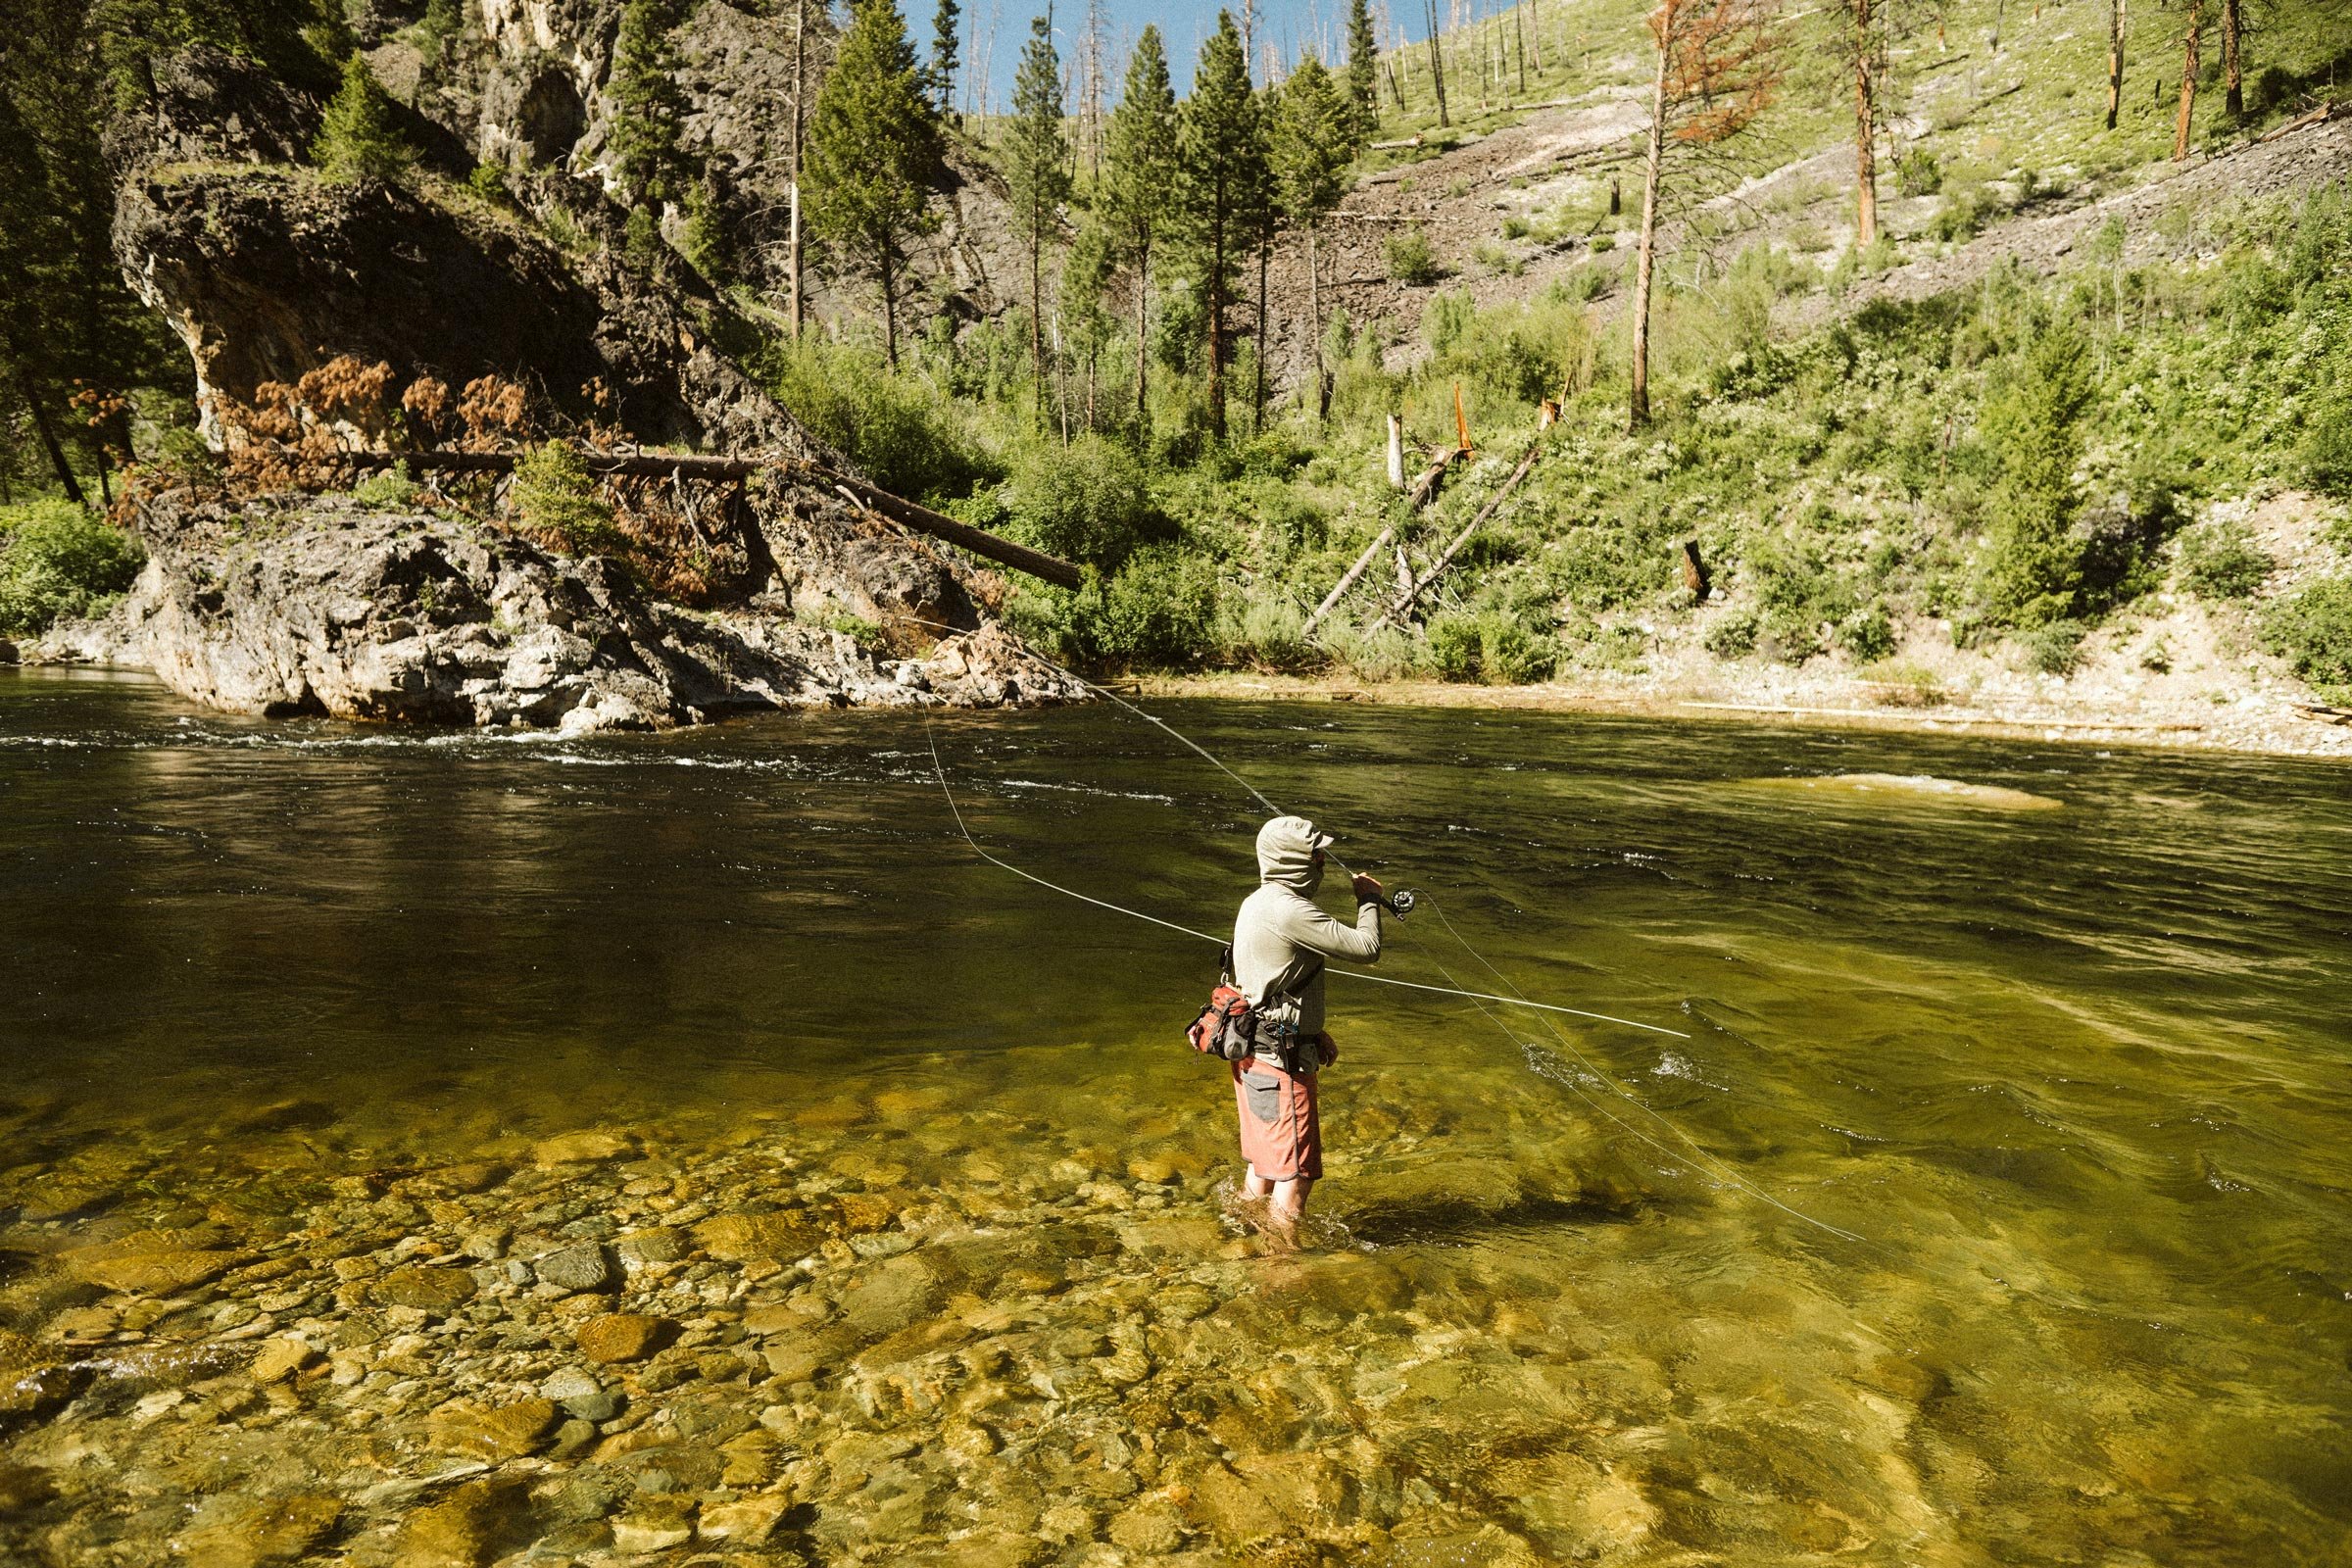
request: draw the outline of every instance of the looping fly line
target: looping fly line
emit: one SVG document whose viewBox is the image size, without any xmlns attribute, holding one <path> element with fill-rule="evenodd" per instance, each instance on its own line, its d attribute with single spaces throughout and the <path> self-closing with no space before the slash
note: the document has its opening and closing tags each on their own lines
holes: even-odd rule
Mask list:
<svg viewBox="0 0 2352 1568">
<path fill-rule="evenodd" d="M 1625 1120 L 1574 1079 L 1544 1072 L 1534 1058 L 1539 1048 L 1521 1039 L 1484 1004 L 1489 1003 L 1549 1014 L 1580 1017 L 1684 1040 L 1692 1038 L 1686 1032 L 1529 999 L 1466 940 L 1432 900 L 1431 907 L 1453 940 L 1511 992 L 1509 996 L 1476 991 L 1455 984 L 1440 986 L 1333 967 L 1325 972 L 1342 978 L 1467 999 L 1529 1057 L 1530 1068 L 1565 1087 L 1598 1114 L 1640 1142 L 1673 1160 L 1687 1156 Z M 1569 1058 L 1617 1097 L 1672 1134 L 1703 1172 L 1780 1211 L 1841 1240 L 1865 1243 L 1869 1239 L 1801 1211 L 1757 1186 L 1709 1153 L 1677 1124 L 1642 1101 L 1579 1052 L 1551 1017 L 1543 1020 Z M 1004 860 L 982 847 L 971 833 L 948 781 L 927 710 L 923 715 L 935 775 L 964 841 L 982 859 L 1024 880 L 1092 906 L 1220 946 L 1218 937 L 1054 883 Z M 1282 808 L 1222 760 L 1161 719 L 1115 693 L 1027 649 L 1028 658 L 1107 699 L 1167 734 L 1238 784 L 1262 808 L 1274 815 L 1284 815 Z M 1452 983 L 1456 976 L 1416 939 L 1440 973 Z M 961 629 L 930 621 L 918 622 L 960 634 Z"/>
<path fill-rule="evenodd" d="M 1024 880 L 1087 904 L 1222 947 L 1222 938 L 1055 883 L 1004 859 L 982 847 L 971 833 L 947 780 L 926 711 L 926 729 L 936 775 L 964 842 L 984 860 Z M 1686 1040 L 1692 1037 L 1682 1031 L 1520 997 L 1510 997 L 1404 980 L 1329 966 L 1325 972 L 1336 977 L 1571 1015 Z"/>
</svg>

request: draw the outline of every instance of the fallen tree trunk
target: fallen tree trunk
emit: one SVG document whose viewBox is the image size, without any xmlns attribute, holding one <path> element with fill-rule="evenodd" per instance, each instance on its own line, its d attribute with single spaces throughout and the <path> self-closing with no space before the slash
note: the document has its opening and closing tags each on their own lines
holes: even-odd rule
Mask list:
<svg viewBox="0 0 2352 1568">
<path fill-rule="evenodd" d="M 1480 528 L 1496 511 L 1533 467 L 1543 448 L 1540 436 L 1530 446 L 1518 465 L 1504 482 L 1449 543 L 1435 562 L 1399 593 L 1396 601 L 1368 629 L 1374 631 L 1404 617 L 1420 598 L 1448 568 L 1454 559 Z"/>
<path fill-rule="evenodd" d="M 2281 123 L 2256 138 L 2258 143 L 2267 143 L 2305 128 L 2327 122 L 2345 107 L 2342 103 L 2331 101 L 2322 105 L 2317 109 L 2292 121 Z"/>
<path fill-rule="evenodd" d="M 1346 593 L 1351 588 L 1394 536 L 1394 527 L 1387 527 L 1368 545 L 1305 622 L 1301 636 L 1311 636 L 1318 625 L 1337 606 Z"/>
<path fill-rule="evenodd" d="M 1434 501 L 1447 468 L 1463 455 L 1460 448 L 1446 450 L 1433 460 L 1429 467 L 1420 473 L 1408 490 L 1408 500 L 1415 510 L 1424 510 Z"/>
<path fill-rule="evenodd" d="M 872 511 L 904 526 L 965 549 L 972 554 L 1071 590 L 1083 584 L 1083 572 L 1076 564 L 1001 537 L 817 464 L 796 459 L 751 459 L 649 453 L 617 454 L 581 453 L 584 469 L 596 476 L 694 478 L 708 480 L 745 480 L 763 471 L 779 471 L 840 486 Z M 412 471 L 512 473 L 517 460 L 514 453 L 412 452 L 341 453 L 306 460 L 334 463 L 357 468 L 386 468 L 406 464 Z"/>
</svg>

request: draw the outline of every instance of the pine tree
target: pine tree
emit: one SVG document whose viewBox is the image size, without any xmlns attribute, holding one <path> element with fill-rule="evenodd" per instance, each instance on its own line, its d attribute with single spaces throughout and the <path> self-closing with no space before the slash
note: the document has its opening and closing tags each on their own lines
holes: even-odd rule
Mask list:
<svg viewBox="0 0 2352 1568">
<path fill-rule="evenodd" d="M 680 63 L 672 34 L 683 19 L 679 0 L 629 0 L 622 10 L 612 68 L 616 110 L 609 143 L 614 175 L 622 189 L 625 204 L 642 212 L 656 203 L 680 200 L 695 178 L 692 161 L 679 149 L 678 134 L 688 104 L 676 77 Z"/>
<path fill-rule="evenodd" d="M 1991 525 L 1982 589 L 1991 610 L 2013 624 L 2037 627 L 2078 613 L 2082 549 L 2072 530 L 2080 501 L 2074 474 L 2082 453 L 2082 421 L 2090 409 L 2096 392 L 2085 339 L 2077 323 L 2063 318 L 2037 335 L 2019 376 L 1987 401 L 1980 427 L 2000 465 L 2000 476 L 1988 500 Z"/>
<path fill-rule="evenodd" d="M 1086 370 L 1085 422 L 1089 432 L 1098 429 L 1097 368 L 1102 351 L 1109 340 L 1114 326 L 1106 304 L 1113 264 L 1113 246 L 1099 220 L 1084 227 L 1073 243 L 1063 268 L 1060 290 L 1061 312 L 1073 348 L 1083 359 Z"/>
<path fill-rule="evenodd" d="M 945 117 L 950 112 L 958 61 L 958 28 L 960 14 L 957 0 L 940 0 L 933 22 L 933 36 L 927 78 L 937 112 Z"/>
<path fill-rule="evenodd" d="M 1014 121 L 1005 150 L 1004 167 L 1016 231 L 1027 253 L 1031 311 L 1030 331 L 1033 388 L 1037 411 L 1042 417 L 1044 390 L 1042 325 L 1043 255 L 1050 237 L 1057 236 L 1060 224 L 1059 210 L 1072 189 L 1068 142 L 1063 130 L 1061 72 L 1049 16 L 1034 18 L 1014 85 Z"/>
<path fill-rule="evenodd" d="M 894 0 L 857 0 L 851 26 L 840 42 L 835 64 L 813 107 L 807 157 L 811 225 L 875 279 L 883 306 L 887 362 L 897 368 L 898 308 L 906 287 L 906 246 L 938 223 L 926 201 L 941 161 L 940 130 L 923 91 L 915 54 Z"/>
<path fill-rule="evenodd" d="M 1354 144 L 1355 109 L 1350 86 L 1338 81 L 1312 55 L 1305 57 L 1276 97 L 1270 152 L 1283 216 L 1306 231 L 1309 279 L 1309 314 L 1316 345 L 1316 378 L 1318 418 L 1327 405 L 1327 384 L 1320 352 L 1321 318 L 1319 300 L 1318 227 L 1346 192 L 1346 174 Z"/>
<path fill-rule="evenodd" d="M 1130 60 L 1121 102 L 1111 118 L 1107 138 L 1107 164 L 1098 197 L 1107 241 L 1118 263 L 1134 274 L 1136 352 L 1136 409 L 1139 419 L 1148 415 L 1149 309 L 1152 260 L 1166 227 L 1169 197 L 1175 174 L 1178 115 L 1163 45 L 1157 26 L 1147 25 Z"/>
<path fill-rule="evenodd" d="M 1222 443 L 1227 433 L 1224 378 L 1230 356 L 1226 315 L 1233 302 L 1236 264 L 1257 237 L 1256 218 L 1263 211 L 1266 173 L 1260 107 L 1252 87 L 1240 35 L 1230 11 L 1220 11 L 1216 30 L 1204 41 L 1196 70 L 1194 92 L 1181 111 L 1175 205 L 1184 228 L 1188 258 L 1201 293 L 1208 346 L 1210 421 L 1213 438 Z"/>
<path fill-rule="evenodd" d="M 84 500 L 79 481 L 60 437 L 60 418 L 52 403 L 61 402 L 48 353 L 54 341 L 45 329 L 44 309 L 59 279 L 65 234 L 53 212 L 47 177 L 33 130 L 19 110 L 14 93 L 0 92 L 0 366 L 5 368 L 10 392 L 24 404 L 61 491 L 72 502 Z"/>
<path fill-rule="evenodd" d="M 394 179 L 414 162 L 414 155 L 394 125 L 391 103 L 363 56 L 354 51 L 343 66 L 341 88 L 325 110 L 313 148 L 313 159 L 329 179 Z"/>
<path fill-rule="evenodd" d="M 80 0 L 14 0 L 0 53 L 0 375 L 24 408 L 60 490 L 72 500 L 81 497 L 73 448 L 79 448 L 79 472 L 97 474 L 101 500 L 111 497 L 110 463 L 130 445 L 126 407 L 98 416 L 70 406 L 76 387 L 116 393 L 143 386 L 184 387 L 189 371 L 184 350 L 127 289 L 111 243 L 117 189 L 102 144 L 112 111 L 135 97 L 146 60 L 176 37 L 196 41 L 192 22 L 169 6 L 140 10 Z M 280 33 L 288 9 L 283 0 L 257 0 L 244 20 L 254 32 L 248 54 L 265 50 L 305 85 L 318 81 L 322 63 L 276 51 L 303 47 Z"/>
<path fill-rule="evenodd" d="M 1347 126 L 1350 148 L 1358 148 L 1371 137 L 1378 125 L 1377 90 L 1378 45 L 1367 0 L 1350 0 L 1348 22 Z"/>
</svg>

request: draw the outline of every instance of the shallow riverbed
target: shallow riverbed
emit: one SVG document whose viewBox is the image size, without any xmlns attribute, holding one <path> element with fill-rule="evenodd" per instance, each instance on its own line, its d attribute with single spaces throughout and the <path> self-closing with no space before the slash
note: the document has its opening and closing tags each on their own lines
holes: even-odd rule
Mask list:
<svg viewBox="0 0 2352 1568">
<path fill-rule="evenodd" d="M 2335 764 L 1564 715 L 1169 701 L 1152 706 L 1280 801 L 1334 827 L 1348 859 L 1425 895 L 1378 973 L 1530 997 L 1652 1024 L 1677 1036 L 1335 980 L 1326 1183 L 1309 1250 L 1276 1258 L 1225 1211 L 1233 1097 L 1180 1034 L 1214 976 L 1214 946 L 1088 907 L 979 862 L 954 830 L 919 715 L 787 717 L 648 739 L 427 736 L 199 715 L 144 681 L 0 673 L 0 1559 L 64 1563 L 666 1561 L 2130 1564 L 2325 1563 L 2352 1544 L 2352 774 Z M 1107 708 L 933 721 L 949 780 L 982 843 L 1035 874 L 1214 934 L 1250 884 L 1255 808 L 1237 786 L 1146 723 Z"/>
</svg>

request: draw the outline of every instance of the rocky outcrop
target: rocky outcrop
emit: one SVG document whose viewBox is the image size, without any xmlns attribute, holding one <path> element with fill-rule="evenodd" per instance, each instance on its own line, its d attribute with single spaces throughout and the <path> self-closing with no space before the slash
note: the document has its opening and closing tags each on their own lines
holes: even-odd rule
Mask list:
<svg viewBox="0 0 2352 1568">
<path fill-rule="evenodd" d="M 225 440 L 224 400 L 249 404 L 264 381 L 291 382 L 342 353 L 390 364 L 399 385 L 427 372 L 455 386 L 495 373 L 533 387 L 561 412 L 588 413 L 584 388 L 598 380 L 612 391 L 624 426 L 647 443 L 838 460 L 711 344 L 709 330 L 675 295 L 642 283 L 603 255 L 572 262 L 517 220 L 485 203 L 462 205 L 374 181 L 335 185 L 300 170 L 218 171 L 152 169 L 130 177 L 119 194 L 115 233 L 118 256 L 139 296 L 163 313 L 192 354 L 209 437 Z"/>
<path fill-rule="evenodd" d="M 245 438 L 238 411 L 342 357 L 390 368 L 390 384 L 364 411 L 311 412 L 368 444 L 452 434 L 447 411 L 434 430 L 404 428 L 390 402 L 421 376 L 458 388 L 492 375 L 526 388 L 540 428 L 584 418 L 647 445 L 851 466 L 765 393 L 725 349 L 753 339 L 740 320 L 674 257 L 649 275 L 621 260 L 623 221 L 596 185 L 614 6 L 600 0 L 517 0 L 467 9 L 468 26 L 410 86 L 427 155 L 413 178 L 333 182 L 297 164 L 318 123 L 317 101 L 223 53 L 191 49 L 166 64 L 150 108 L 118 123 L 109 146 L 121 174 L 113 242 L 127 278 L 188 346 L 206 433 L 220 447 Z M 619 566 L 549 553 L 516 534 L 439 513 L 383 514 L 347 500 L 282 496 L 197 505 L 181 494 L 148 502 L 136 521 L 150 556 L 140 586 L 107 622 L 65 628 L 24 650 L 22 658 L 145 664 L 192 699 L 232 710 L 447 723 L 649 728 L 752 708 L 845 703 L 1055 701 L 1084 695 L 982 621 L 990 581 L 955 556 L 845 500 L 826 483 L 772 473 L 749 486 L 736 541 L 700 541 L 730 564 L 699 612 L 661 602 Z M 723 6 L 711 7 L 717 80 L 772 68 L 764 33 Z M 378 15 L 361 31 L 379 74 L 399 78 L 418 35 Z M 506 163 L 514 202 L 454 179 L 474 155 Z M 508 442 L 522 433 L 503 415 L 483 431 Z M 970 634 L 947 650 L 932 644 L 948 628 Z M 885 650 L 824 628 L 846 624 Z"/>
<path fill-rule="evenodd" d="M 842 602 L 807 579 L 728 612 L 689 612 L 652 598 L 612 562 L 554 555 L 515 535 L 432 513 L 368 511 L 350 500 L 277 496 L 237 504 L 196 504 L 182 494 L 145 505 L 137 523 L 150 557 L 137 587 L 108 620 L 62 629 L 27 651 L 36 660 L 89 659 L 148 666 L 185 697 L 230 711 L 465 725 L 551 726 L 572 731 L 663 728 L 756 709 L 933 703 L 967 706 L 1048 703 L 1081 697 L 1084 690 L 1025 654 L 1016 641 L 993 625 L 906 658 L 794 615 L 792 606 Z M 868 552 L 888 567 L 871 578 L 826 573 L 823 586 L 846 584 L 877 611 L 904 605 L 906 593 L 948 598 L 942 612 L 971 614 L 944 566 L 934 580 L 906 564 L 903 541 L 876 539 Z"/>
</svg>

